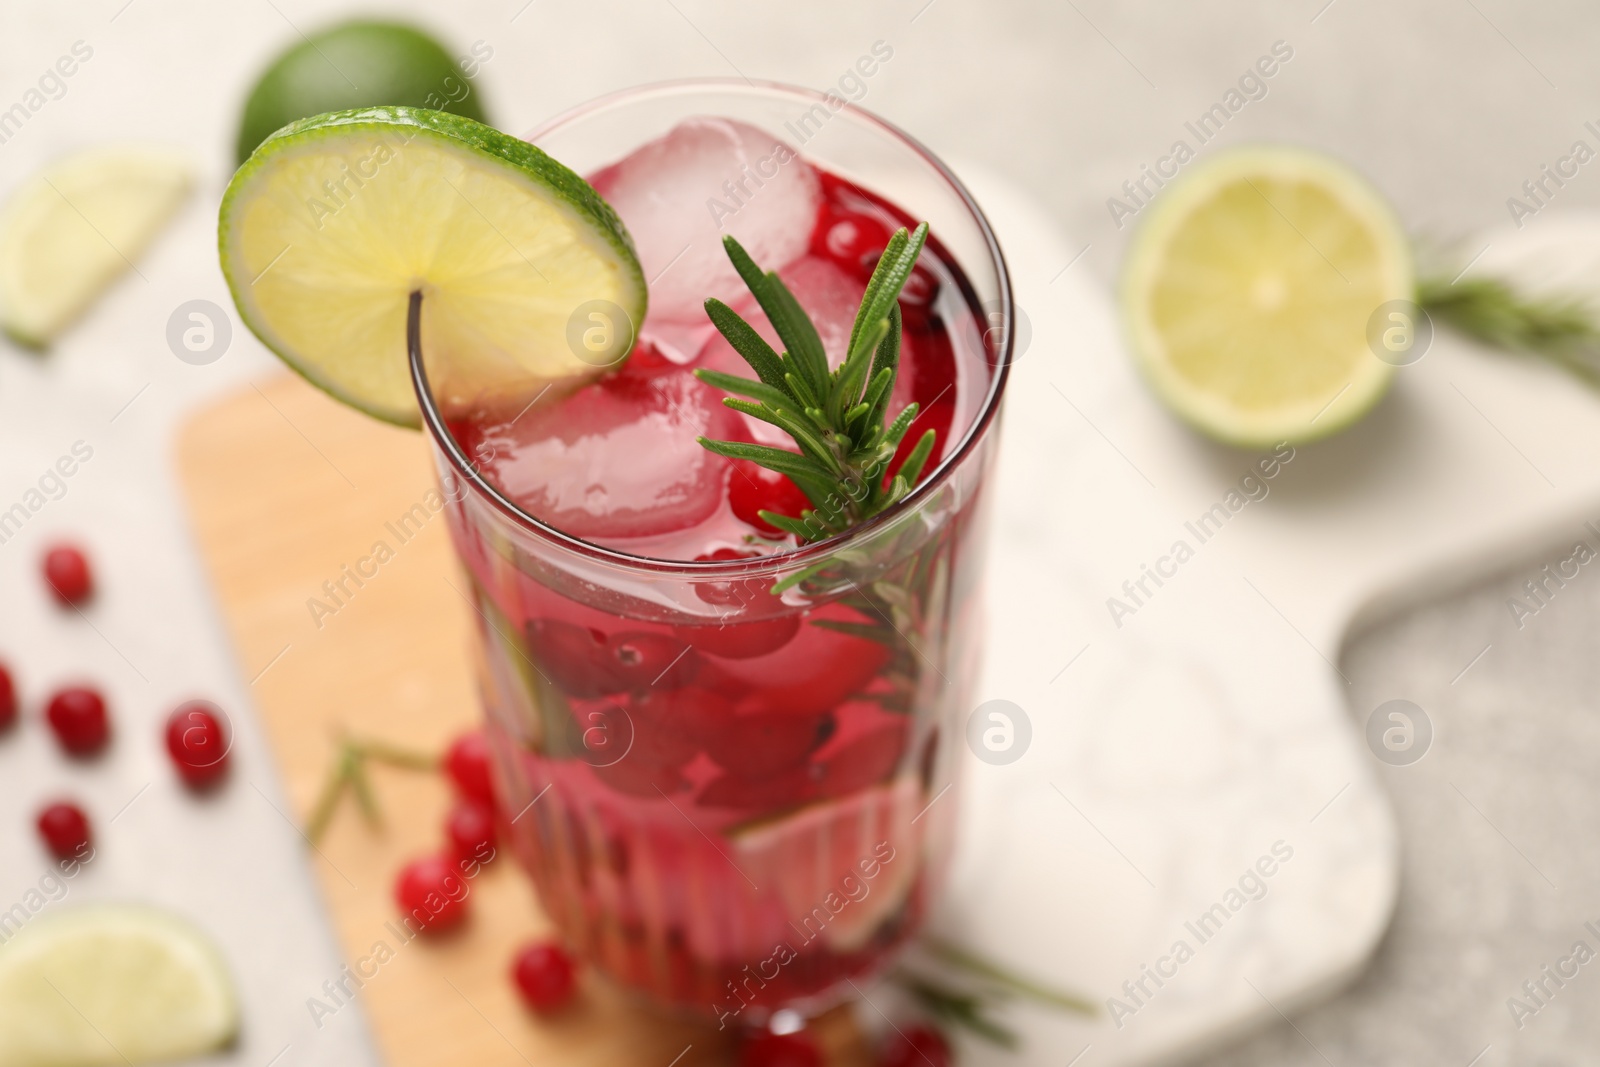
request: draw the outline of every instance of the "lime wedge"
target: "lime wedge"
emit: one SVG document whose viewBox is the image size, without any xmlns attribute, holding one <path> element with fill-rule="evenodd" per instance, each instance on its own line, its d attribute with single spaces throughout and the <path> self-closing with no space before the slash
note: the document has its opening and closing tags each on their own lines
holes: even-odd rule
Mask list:
<svg viewBox="0 0 1600 1067">
<path fill-rule="evenodd" d="M 230 979 L 212 944 L 185 921 L 151 908 L 129 905 L 90 905 L 37 918 L 0 947 L 0 1067 L 71 1067 L 176 1060 L 212 1051 L 230 1041 L 238 1028 L 238 1012 Z"/>
<path fill-rule="evenodd" d="M 778 887 L 791 927 L 809 940 L 818 937 L 834 952 L 853 952 L 863 947 L 882 924 L 902 908 L 922 867 L 920 837 L 913 821 L 925 801 L 918 779 L 906 777 L 841 798 L 812 804 L 784 816 L 744 825 L 729 834 L 737 867 L 758 884 Z"/>
<path fill-rule="evenodd" d="M 625 357 L 646 309 L 646 285 L 629 235 L 611 208 L 581 178 L 533 146 L 468 119 L 436 111 L 386 106 L 314 116 L 281 129 L 261 145 L 230 181 L 219 215 L 221 265 L 242 319 L 261 340 L 303 376 L 345 403 L 390 422 L 414 426 L 419 418 L 407 366 L 405 327 L 410 292 L 422 291 L 422 346 L 429 359 L 430 383 L 446 411 L 485 402 L 485 398 L 531 395 L 542 383 L 595 373 Z"/>
<path fill-rule="evenodd" d="M 1123 312 L 1136 361 L 1160 398 L 1194 427 L 1225 442 L 1251 447 L 1310 440 L 1345 428 L 1370 410 L 1385 393 L 1395 368 L 1375 355 L 1367 343 L 1367 321 L 1387 301 L 1415 299 L 1414 277 L 1408 242 L 1386 202 L 1362 178 L 1333 160 L 1296 148 L 1263 145 L 1215 155 L 1161 191 L 1133 242 L 1123 278 Z"/>
<path fill-rule="evenodd" d="M 0 326 L 18 342 L 35 348 L 47 345 L 107 287 L 136 261 L 187 196 L 192 184 L 191 168 L 184 158 L 156 148 L 127 146 L 89 150 L 63 159 L 23 183 L 0 214 Z"/>
</svg>

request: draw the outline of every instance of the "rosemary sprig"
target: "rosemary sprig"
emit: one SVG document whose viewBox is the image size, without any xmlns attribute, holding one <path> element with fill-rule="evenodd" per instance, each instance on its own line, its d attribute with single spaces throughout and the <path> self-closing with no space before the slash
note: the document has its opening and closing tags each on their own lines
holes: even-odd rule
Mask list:
<svg viewBox="0 0 1600 1067">
<path fill-rule="evenodd" d="M 1099 1009 L 1085 998 L 1057 990 L 1033 978 L 1012 971 L 969 950 L 937 938 L 926 937 L 919 944 L 929 958 L 942 972 L 957 972 L 961 978 L 953 980 L 949 973 L 934 977 L 924 967 L 898 966 L 888 977 L 908 993 L 925 1013 L 949 1026 L 966 1028 L 979 1037 L 1005 1049 L 1015 1049 L 1020 1042 L 1017 1034 L 993 1016 L 997 1010 L 1017 996 L 1062 1011 L 1095 1018 Z"/>
<path fill-rule="evenodd" d="M 723 238 L 726 252 L 787 350 L 778 354 L 749 324 L 723 302 L 710 298 L 704 306 L 714 325 L 757 374 L 754 380 L 701 368 L 695 372 L 700 379 L 737 396 L 723 398 L 728 407 L 778 427 L 792 438 L 799 452 L 756 444 L 699 438 L 700 445 L 725 457 L 750 460 L 790 478 L 814 505 L 796 517 L 761 511 L 762 519 L 804 541 L 825 540 L 875 516 L 904 498 L 919 481 L 936 440 L 933 429 L 924 433 L 891 479 L 884 476 L 919 409 L 911 402 L 890 420 L 887 410 L 898 371 L 902 334 L 898 297 L 911 274 L 929 231 L 925 222 L 910 233 L 902 228 L 892 236 L 866 287 L 842 364 L 831 372 L 817 329 L 775 271 L 764 272 L 732 236 Z"/>
<path fill-rule="evenodd" d="M 1020 1042 L 1018 1035 L 1008 1027 L 990 1017 L 991 1003 L 979 994 L 954 989 L 920 975 L 898 969 L 890 976 L 907 991 L 923 1011 L 933 1018 L 949 1026 L 966 1028 L 979 1037 L 1007 1050 L 1015 1050 Z"/>
<path fill-rule="evenodd" d="M 368 824 L 376 827 L 382 823 L 381 811 L 371 785 L 367 762 L 375 761 L 399 768 L 417 771 L 432 771 L 438 769 L 437 757 L 376 740 L 341 737 L 333 767 L 326 778 L 307 821 L 305 836 L 314 846 L 326 831 L 345 792 L 352 792 Z"/>
<path fill-rule="evenodd" d="M 1419 280 L 1418 301 L 1430 314 L 1489 346 L 1513 352 L 1547 358 L 1595 387 L 1600 387 L 1600 329 L 1592 303 L 1576 295 L 1559 294 L 1536 296 L 1523 294 L 1503 279 L 1488 277 L 1451 281 L 1441 275 Z"/>
<path fill-rule="evenodd" d="M 1011 971 L 969 950 L 939 938 L 925 937 L 922 944 L 933 957 L 943 963 L 966 971 L 1007 991 L 1060 1009 L 1093 1017 L 1098 1014 L 1098 1007 L 1083 997 L 1055 989 L 1034 978 Z"/>
</svg>

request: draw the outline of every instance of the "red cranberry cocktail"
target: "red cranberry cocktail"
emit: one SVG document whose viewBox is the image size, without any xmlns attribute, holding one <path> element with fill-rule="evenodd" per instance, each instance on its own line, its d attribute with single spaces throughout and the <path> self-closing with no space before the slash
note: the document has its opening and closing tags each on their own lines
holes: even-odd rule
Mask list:
<svg viewBox="0 0 1600 1067">
<path fill-rule="evenodd" d="M 563 936 L 614 979 L 661 1002 L 744 1024 L 787 1006 L 811 1011 L 887 965 L 927 917 L 950 848 L 960 731 L 978 651 L 984 484 L 1008 357 L 1009 290 L 1002 261 L 984 219 L 958 182 L 918 144 L 839 98 L 779 87 L 699 82 L 629 92 L 588 105 L 529 138 L 587 177 L 629 228 L 650 290 L 645 322 L 620 324 L 606 307 L 585 310 L 574 330 L 637 329 L 633 354 L 597 377 L 556 385 L 518 408 L 489 401 L 441 416 L 426 397 L 456 546 L 470 575 L 481 634 L 481 672 L 500 797 L 515 848 Z M 937 435 L 921 481 L 905 500 L 842 535 L 803 543 L 760 514 L 799 515 L 811 502 L 786 476 L 703 448 L 698 438 L 794 447 L 780 430 L 723 405 L 724 392 L 695 378 L 695 369 L 744 373 L 739 355 L 706 319 L 705 299 L 724 300 L 779 349 L 778 337 L 731 265 L 720 238 L 731 233 L 764 269 L 776 270 L 815 325 L 833 366 L 842 360 L 862 293 L 892 232 L 924 220 L 931 235 L 898 304 L 905 328 L 892 408 L 919 406 L 885 479 L 929 428 Z"/>
</svg>

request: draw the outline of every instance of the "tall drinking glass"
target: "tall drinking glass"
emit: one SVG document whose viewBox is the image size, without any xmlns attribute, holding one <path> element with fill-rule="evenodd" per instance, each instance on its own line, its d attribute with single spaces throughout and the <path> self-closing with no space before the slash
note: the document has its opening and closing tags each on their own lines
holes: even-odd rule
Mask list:
<svg viewBox="0 0 1600 1067">
<path fill-rule="evenodd" d="M 887 123 L 831 94 L 741 82 L 689 82 L 630 90 L 577 108 L 528 138 L 579 173 L 594 174 L 692 116 L 722 116 L 767 131 L 824 172 L 932 224 L 924 262 L 940 296 L 938 326 L 949 339 L 951 380 L 937 401 L 949 406 L 939 463 L 904 501 L 840 537 L 761 557 L 676 560 L 634 555 L 577 538 L 534 518 L 476 465 L 428 391 L 414 306 L 411 361 L 441 478 L 450 488 L 449 525 L 478 607 L 480 676 L 499 796 L 518 858 L 531 874 L 544 908 L 569 944 L 614 980 L 654 1001 L 731 1023 L 759 1023 L 780 1007 L 816 1012 L 891 962 L 927 917 L 951 848 L 961 727 L 979 654 L 984 491 L 1010 357 L 1011 295 L 1003 259 L 985 218 L 960 182 L 923 147 Z"/>
</svg>

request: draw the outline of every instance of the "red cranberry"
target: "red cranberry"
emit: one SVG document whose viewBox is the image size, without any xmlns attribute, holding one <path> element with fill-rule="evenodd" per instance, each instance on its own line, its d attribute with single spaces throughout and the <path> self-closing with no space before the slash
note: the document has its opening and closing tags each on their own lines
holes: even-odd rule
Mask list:
<svg viewBox="0 0 1600 1067">
<path fill-rule="evenodd" d="M 685 643 L 668 635 L 642 631 L 614 634 L 607 642 L 608 665 L 611 673 L 630 689 L 663 688 L 667 689 L 678 688 L 692 680 L 699 666 L 698 658 Z"/>
<path fill-rule="evenodd" d="M 677 690 L 665 691 L 652 690 L 637 697 L 632 704 L 632 718 L 649 756 L 659 763 L 681 763 L 693 756 L 704 736 L 733 711 L 732 701 L 711 683 L 715 678 L 704 678 L 689 686 Z"/>
<path fill-rule="evenodd" d="M 634 720 L 620 697 L 585 699 L 575 698 L 568 701 L 579 742 L 584 750 L 580 758 L 592 766 L 603 766 L 617 762 L 632 750 L 635 739 Z"/>
<path fill-rule="evenodd" d="M 40 834 L 54 855 L 62 861 L 81 857 L 82 853 L 89 845 L 91 838 L 89 821 L 82 809 L 70 802 L 58 802 L 46 807 L 38 816 L 37 824 Z"/>
<path fill-rule="evenodd" d="M 109 736 L 109 724 L 105 703 L 99 693 L 88 687 L 71 687 L 60 691 L 52 697 L 47 706 L 47 718 L 60 743 L 70 755 L 85 756 L 96 754 L 106 743 Z"/>
<path fill-rule="evenodd" d="M 483 863 L 492 859 L 498 837 L 494 810 L 473 799 L 459 799 L 450 811 L 445 821 L 445 834 L 458 863 L 476 862 Z"/>
<path fill-rule="evenodd" d="M 759 516 L 761 510 L 798 518 L 804 509 L 812 507 L 811 501 L 788 477 L 748 460 L 734 460 L 728 486 L 729 505 L 735 516 L 768 536 L 784 536 L 783 532 Z"/>
<path fill-rule="evenodd" d="M 608 636 L 604 631 L 557 620 L 539 619 L 527 624 L 528 643 L 542 673 L 571 698 L 588 699 L 653 687 L 677 688 L 691 680 L 698 668 L 698 660 L 682 641 L 668 635 L 647 631 L 629 631 Z"/>
<path fill-rule="evenodd" d="M 740 1049 L 738 1060 L 739 1067 L 821 1067 L 824 1061 L 816 1043 L 805 1031 L 782 1035 L 769 1032 L 763 1032 L 744 1041 Z"/>
<path fill-rule="evenodd" d="M 916 1026 L 893 1035 L 887 1043 L 879 1060 L 879 1067 L 951 1067 L 953 1057 L 948 1042 L 938 1030 L 928 1026 Z"/>
<path fill-rule="evenodd" d="M 525 1003 L 533 1010 L 543 1013 L 556 1011 L 570 1002 L 576 989 L 574 961 L 560 945 L 553 942 L 527 944 L 515 957 L 512 968 L 512 977 Z"/>
<path fill-rule="evenodd" d="M 765 619 L 731 620 L 721 625 L 674 626 L 673 633 L 700 652 L 728 659 L 747 659 L 769 654 L 783 647 L 794 638 L 800 627 L 800 616 L 791 614 Z"/>
<path fill-rule="evenodd" d="M 678 767 L 655 765 L 643 759 L 637 759 L 630 755 L 614 763 L 594 766 L 594 770 L 597 777 L 608 786 L 625 795 L 653 799 L 681 791 L 689 786 Z"/>
<path fill-rule="evenodd" d="M 809 755 L 830 735 L 833 724 L 832 712 L 808 714 L 742 710 L 726 717 L 703 739 L 708 755 L 731 774 L 744 778 L 766 778 L 804 765 Z"/>
<path fill-rule="evenodd" d="M 727 711 L 728 703 L 721 695 L 698 686 L 672 690 L 650 689 L 630 702 L 634 739 L 627 759 L 637 759 L 657 767 L 680 767 L 698 752 L 703 723 L 710 717 Z"/>
<path fill-rule="evenodd" d="M 902 719 L 860 735 L 841 748 L 823 763 L 821 773 L 814 782 L 818 794 L 824 797 L 848 796 L 888 777 L 898 766 L 908 744 L 906 723 Z"/>
<path fill-rule="evenodd" d="M 618 679 L 607 668 L 606 634 L 601 630 L 554 619 L 536 619 L 528 622 L 525 629 L 528 648 L 541 674 L 570 697 L 593 698 L 619 692 L 627 688 L 627 683 Z"/>
<path fill-rule="evenodd" d="M 493 809 L 495 801 L 490 769 L 489 741 L 481 731 L 473 731 L 459 736 L 448 749 L 444 759 L 444 767 L 458 794 Z"/>
<path fill-rule="evenodd" d="M 4 732 L 15 722 L 17 715 L 17 705 L 14 682 L 10 673 L 4 666 L 0 664 L 0 732 Z"/>
<path fill-rule="evenodd" d="M 805 623 L 782 655 L 746 660 L 718 660 L 715 666 L 731 692 L 735 686 L 741 696 L 745 690 L 759 691 L 763 705 L 774 710 L 806 712 L 834 709 L 865 689 L 889 664 L 889 649 L 885 644 Z M 865 616 L 831 607 L 822 609 L 816 617 L 848 622 L 868 622 Z"/>
<path fill-rule="evenodd" d="M 52 546 L 47 550 L 43 563 L 43 572 L 47 583 L 59 601 L 64 605 L 76 605 L 88 599 L 93 591 L 93 581 L 88 561 L 82 550 L 73 545 L 64 543 Z"/>
<path fill-rule="evenodd" d="M 725 773 L 709 781 L 693 800 L 697 806 L 716 809 L 735 809 L 751 815 L 780 811 L 798 806 L 817 796 L 816 786 L 809 773 L 810 765 L 795 768 L 785 773 L 766 776 L 746 777 Z"/>
<path fill-rule="evenodd" d="M 215 784 L 226 774 L 231 738 L 224 724 L 225 717 L 219 708 L 207 701 L 192 701 L 179 706 L 168 719 L 166 730 L 166 743 L 169 754 L 180 775 L 188 786 L 195 789 L 203 789 Z"/>
<path fill-rule="evenodd" d="M 455 927 L 467 917 L 470 887 L 453 860 L 442 856 L 429 856 L 411 862 L 401 870 L 395 885 L 395 897 L 405 919 L 414 923 L 423 932 L 431 934 L 443 932 Z"/>
</svg>

